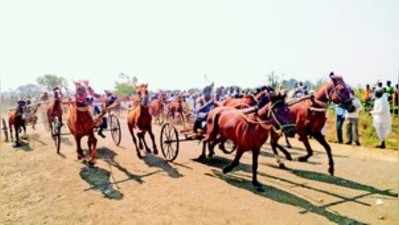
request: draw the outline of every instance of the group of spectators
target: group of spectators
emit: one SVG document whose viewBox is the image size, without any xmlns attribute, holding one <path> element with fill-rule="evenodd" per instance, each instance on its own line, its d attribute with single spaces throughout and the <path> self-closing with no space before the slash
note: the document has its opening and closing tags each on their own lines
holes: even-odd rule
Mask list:
<svg viewBox="0 0 399 225">
<path fill-rule="evenodd" d="M 363 110 L 369 113 L 373 119 L 373 126 L 379 140 L 379 144 L 375 147 L 383 149 L 386 147 L 385 141 L 391 131 L 392 121 L 392 115 L 398 115 L 398 107 L 399 93 L 398 84 L 393 88 L 391 81 L 387 81 L 385 85 L 380 81 L 373 86 L 367 84 L 364 90 L 360 90 L 359 99 L 352 89 L 354 112 L 349 112 L 339 106 L 336 106 L 336 122 L 337 140 L 341 145 L 343 142 L 343 132 L 344 122 L 347 121 L 346 126 L 346 130 L 347 142 L 344 144 L 351 144 L 360 145 L 358 128 L 359 120 L 359 112 Z"/>
</svg>

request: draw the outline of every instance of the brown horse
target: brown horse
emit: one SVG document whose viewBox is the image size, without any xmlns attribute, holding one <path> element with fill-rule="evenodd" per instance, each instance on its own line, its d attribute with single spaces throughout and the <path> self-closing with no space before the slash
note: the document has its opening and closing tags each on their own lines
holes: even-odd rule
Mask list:
<svg viewBox="0 0 399 225">
<path fill-rule="evenodd" d="M 155 121 L 161 122 L 165 116 L 164 114 L 165 106 L 164 108 L 165 102 L 164 95 L 160 94 L 158 97 L 150 102 L 149 109 L 150 114 L 154 117 Z"/>
<path fill-rule="evenodd" d="M 167 107 L 167 117 L 170 118 L 175 119 L 176 117 L 176 115 L 180 118 L 183 123 L 185 123 L 186 119 L 184 113 L 184 98 L 181 96 L 177 96 L 176 99 L 168 103 L 166 109 Z"/>
<path fill-rule="evenodd" d="M 85 158 L 85 156 L 81 147 L 81 139 L 86 136 L 88 136 L 89 160 L 88 162 L 89 166 L 93 166 L 95 164 L 97 139 L 95 137 L 94 132 L 94 128 L 98 127 L 102 121 L 102 117 L 107 113 L 107 109 L 103 110 L 96 119 L 93 119 L 89 107 L 86 103 L 77 101 L 75 102 L 69 103 L 67 125 L 71 133 L 74 137 L 76 143 L 77 149 L 77 156 L 78 160 Z M 79 83 L 74 83 L 77 87 L 76 91 L 78 95 L 84 96 L 88 92 L 87 87 Z"/>
<path fill-rule="evenodd" d="M 331 81 L 322 85 L 312 98 L 305 98 L 294 103 L 289 107 L 291 115 L 295 122 L 296 126 L 296 132 L 299 136 L 299 140 L 304 144 L 307 151 L 307 154 L 298 158 L 298 161 L 305 162 L 313 155 L 313 151 L 309 143 L 308 137 L 311 136 L 315 138 L 325 149 L 329 160 L 329 167 L 328 171 L 330 175 L 334 175 L 334 163 L 331 151 L 331 148 L 321 131 L 325 124 L 326 120 L 326 112 L 329 102 L 341 105 L 350 112 L 353 108 L 350 90 L 342 78 L 331 73 L 330 76 Z M 280 149 L 285 149 L 277 143 L 279 135 L 274 133 L 272 140 L 277 140 L 273 144 Z"/>
<path fill-rule="evenodd" d="M 63 113 L 62 104 L 62 95 L 61 90 L 57 89 L 55 89 L 54 92 L 54 99 L 52 103 L 50 105 L 47 110 L 47 117 L 50 129 L 51 130 L 53 129 L 52 124 L 55 118 L 57 118 L 60 123 L 62 123 L 62 117 Z"/>
<path fill-rule="evenodd" d="M 269 103 L 254 113 L 245 116 L 242 111 L 229 107 L 218 107 L 211 111 L 207 120 L 207 133 L 204 139 L 203 151 L 204 151 L 206 142 L 210 144 L 210 150 L 217 142 L 229 139 L 233 141 L 237 148 L 236 154 L 234 159 L 228 166 L 223 169 L 224 174 L 233 170 L 239 163 L 239 161 L 245 151 L 252 151 L 253 156 L 252 169 L 252 182 L 254 186 L 261 186 L 257 179 L 258 158 L 261 147 L 266 141 L 272 129 L 281 129 L 290 135 L 294 132 L 292 128 L 290 115 L 288 107 L 284 101 L 285 95 L 278 94 L 276 95 L 272 95 Z"/>
<path fill-rule="evenodd" d="M 156 147 L 155 138 L 152 129 L 152 117 L 149 111 L 148 102 L 148 95 L 147 84 L 143 84 L 136 87 L 136 91 L 138 94 L 138 96 L 135 96 L 133 103 L 134 107 L 128 114 L 127 120 L 128 124 L 128 128 L 132 137 L 136 150 L 138 158 L 143 158 L 140 153 L 140 149 L 143 149 L 143 143 L 148 153 L 152 153 L 148 146 L 145 140 L 145 135 L 147 131 L 151 138 L 153 146 L 153 150 L 154 154 L 158 154 L 157 145 Z M 137 140 L 134 131 L 136 127 L 138 130 L 137 134 L 139 141 L 139 145 L 137 145 Z"/>
</svg>

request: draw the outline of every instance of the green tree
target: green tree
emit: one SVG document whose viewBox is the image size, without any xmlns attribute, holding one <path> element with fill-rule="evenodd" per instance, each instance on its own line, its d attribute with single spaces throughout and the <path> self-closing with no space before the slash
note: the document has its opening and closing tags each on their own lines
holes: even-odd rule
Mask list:
<svg viewBox="0 0 399 225">
<path fill-rule="evenodd" d="M 64 78 L 63 77 L 51 74 L 45 74 L 45 75 L 38 77 L 36 81 L 37 81 L 38 84 L 44 87 L 49 91 L 58 86 L 58 87 L 66 89 L 68 88 L 67 80 Z"/>
<path fill-rule="evenodd" d="M 115 92 L 117 95 L 124 96 L 130 96 L 134 94 L 135 94 L 135 88 L 138 80 L 136 76 L 130 76 L 126 74 L 122 73 L 120 73 L 119 76 L 119 81 L 116 82 L 115 87 Z"/>
</svg>

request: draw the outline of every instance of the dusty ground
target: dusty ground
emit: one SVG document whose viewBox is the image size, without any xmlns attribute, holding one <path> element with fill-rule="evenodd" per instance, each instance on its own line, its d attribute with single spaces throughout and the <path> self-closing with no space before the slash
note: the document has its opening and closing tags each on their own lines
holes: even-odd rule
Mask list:
<svg viewBox="0 0 399 225">
<path fill-rule="evenodd" d="M 217 152 L 217 157 L 203 164 L 192 160 L 200 154 L 200 147 L 197 142 L 182 144 L 180 154 L 174 163 L 168 164 L 159 156 L 148 155 L 144 160 L 139 160 L 133 150 L 133 146 L 125 126 L 121 147 L 116 147 L 109 136 L 106 140 L 99 138 L 98 161 L 97 168 L 89 169 L 77 160 L 72 138 L 65 136 L 61 150 L 65 157 L 57 155 L 48 134 L 41 125 L 40 130 L 30 133 L 29 144 L 20 149 L 13 149 L 10 144 L 1 142 L 0 159 L 0 224 L 52 224 L 194 224 L 266 224 L 280 225 L 360 224 L 399 224 L 399 204 L 397 196 L 399 180 L 397 152 L 368 149 L 332 144 L 336 162 L 336 177 L 326 176 L 327 162 L 322 149 L 318 144 L 312 143 L 317 152 L 309 163 L 286 162 L 288 170 L 277 169 L 266 144 L 260 159 L 259 178 L 264 185 L 265 192 L 258 192 L 251 186 L 251 154 L 245 154 L 239 168 L 229 175 L 222 175 L 221 170 L 233 157 Z M 294 142 L 297 149 L 291 151 L 296 157 L 305 153 L 301 145 Z M 156 127 L 158 137 L 160 127 Z"/>
</svg>

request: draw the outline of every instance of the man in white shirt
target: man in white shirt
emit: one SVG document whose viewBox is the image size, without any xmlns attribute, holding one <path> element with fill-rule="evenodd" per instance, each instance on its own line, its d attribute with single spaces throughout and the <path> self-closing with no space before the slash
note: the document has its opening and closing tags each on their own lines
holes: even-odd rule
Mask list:
<svg viewBox="0 0 399 225">
<path fill-rule="evenodd" d="M 390 110 L 389 103 L 387 97 L 384 93 L 384 89 L 380 88 L 376 90 L 375 94 L 375 98 L 373 110 L 369 113 L 371 113 L 373 117 L 373 124 L 376 130 L 377 135 L 380 141 L 380 145 L 377 146 L 377 148 L 385 149 L 385 139 L 387 138 L 391 131 L 392 120 Z"/>
</svg>

